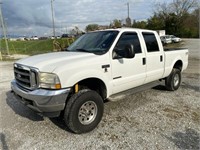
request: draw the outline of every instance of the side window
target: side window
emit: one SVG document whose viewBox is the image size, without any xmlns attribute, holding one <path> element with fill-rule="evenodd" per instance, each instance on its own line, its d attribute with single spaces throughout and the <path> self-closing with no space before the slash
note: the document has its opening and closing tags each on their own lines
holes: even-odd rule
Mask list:
<svg viewBox="0 0 200 150">
<path fill-rule="evenodd" d="M 133 32 L 126 32 L 122 34 L 117 43 L 114 49 L 118 51 L 119 52 L 120 50 L 120 54 L 121 56 L 125 56 L 126 55 L 124 51 L 125 46 L 128 44 L 132 44 L 134 46 L 134 50 L 136 54 L 139 53 L 141 53 L 141 48 L 139 40 L 137 33 Z"/>
<path fill-rule="evenodd" d="M 144 32 L 142 33 L 146 44 L 147 50 L 149 52 L 155 52 L 159 51 L 159 49 L 156 37 L 155 36 L 153 33 Z"/>
</svg>

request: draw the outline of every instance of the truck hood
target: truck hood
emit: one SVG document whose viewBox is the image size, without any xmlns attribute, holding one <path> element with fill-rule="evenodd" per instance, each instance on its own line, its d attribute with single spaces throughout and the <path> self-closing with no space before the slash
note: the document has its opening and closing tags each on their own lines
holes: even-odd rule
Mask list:
<svg viewBox="0 0 200 150">
<path fill-rule="evenodd" d="M 81 63 L 85 61 L 87 61 L 88 63 L 89 60 L 94 61 L 95 59 L 96 58 L 100 56 L 92 53 L 80 52 L 52 52 L 54 53 L 50 53 L 38 55 L 33 56 L 17 61 L 16 63 L 32 67 L 36 68 L 43 72 L 52 72 L 60 66 L 67 65 L 65 66 L 71 67 L 70 65 L 76 64 L 77 63 Z"/>
</svg>

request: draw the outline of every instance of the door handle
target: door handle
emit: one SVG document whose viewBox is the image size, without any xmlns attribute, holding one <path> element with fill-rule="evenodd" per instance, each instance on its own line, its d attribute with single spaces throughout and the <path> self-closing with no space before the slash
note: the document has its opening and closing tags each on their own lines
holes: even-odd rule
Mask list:
<svg viewBox="0 0 200 150">
<path fill-rule="evenodd" d="M 163 62 L 163 56 L 161 54 L 160 58 L 160 62 Z"/>
<path fill-rule="evenodd" d="M 146 65 L 146 58 L 144 58 L 142 59 L 143 65 Z"/>
</svg>

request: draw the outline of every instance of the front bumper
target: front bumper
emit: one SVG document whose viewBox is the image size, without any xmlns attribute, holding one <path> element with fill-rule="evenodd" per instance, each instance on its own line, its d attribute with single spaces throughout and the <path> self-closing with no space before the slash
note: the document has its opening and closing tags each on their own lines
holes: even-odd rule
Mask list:
<svg viewBox="0 0 200 150">
<path fill-rule="evenodd" d="M 51 117 L 55 117 L 59 116 L 61 111 L 64 110 L 67 97 L 69 95 L 70 89 L 70 88 L 58 90 L 54 90 L 38 89 L 31 91 L 21 88 L 23 87 L 18 86 L 15 80 L 14 79 L 11 83 L 11 88 L 15 95 L 15 97 L 25 105 L 35 111 L 45 116 Z"/>
</svg>

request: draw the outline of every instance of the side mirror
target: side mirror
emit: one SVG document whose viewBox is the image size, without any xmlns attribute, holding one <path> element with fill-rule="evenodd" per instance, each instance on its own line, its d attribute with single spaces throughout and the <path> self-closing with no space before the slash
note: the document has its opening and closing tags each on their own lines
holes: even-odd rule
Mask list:
<svg viewBox="0 0 200 150">
<path fill-rule="evenodd" d="M 119 49 L 115 48 L 113 52 L 113 59 L 119 59 L 126 58 L 131 59 L 129 58 L 134 58 L 135 56 L 134 46 L 131 44 L 127 44 L 123 49 Z"/>
<path fill-rule="evenodd" d="M 124 52 L 125 50 L 125 54 L 124 58 L 134 58 L 135 56 L 134 46 L 131 44 L 127 44 L 125 47 Z"/>
</svg>

